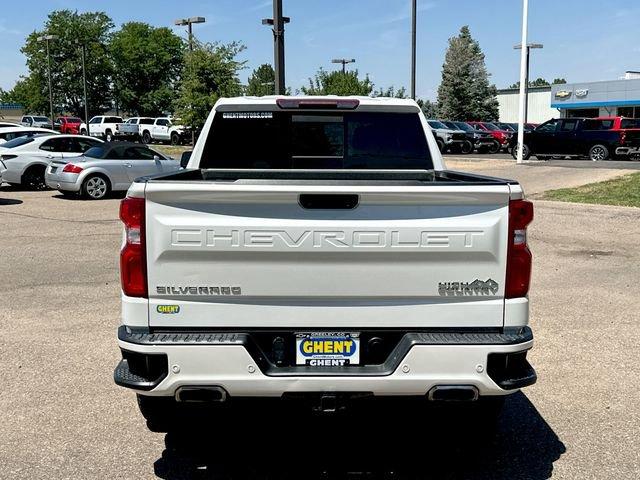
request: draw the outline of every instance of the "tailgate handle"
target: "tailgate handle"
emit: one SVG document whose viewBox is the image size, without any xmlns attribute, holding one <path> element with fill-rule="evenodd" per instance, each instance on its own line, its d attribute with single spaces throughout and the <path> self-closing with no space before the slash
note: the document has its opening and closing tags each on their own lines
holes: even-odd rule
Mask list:
<svg viewBox="0 0 640 480">
<path fill-rule="evenodd" d="M 348 210 L 353 209 L 358 206 L 359 198 L 357 194 L 301 194 L 299 197 L 299 202 L 302 207 L 306 209 Z"/>
</svg>

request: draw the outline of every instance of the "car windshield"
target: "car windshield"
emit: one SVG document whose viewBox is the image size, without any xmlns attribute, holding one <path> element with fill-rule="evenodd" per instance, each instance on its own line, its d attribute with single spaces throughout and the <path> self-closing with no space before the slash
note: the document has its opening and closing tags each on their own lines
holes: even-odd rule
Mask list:
<svg viewBox="0 0 640 480">
<path fill-rule="evenodd" d="M 13 148 L 30 143 L 34 141 L 34 136 L 21 136 L 23 137 L 18 137 L 6 142 L 2 144 L 2 147 L 7 148 Z"/>
<path fill-rule="evenodd" d="M 83 121 L 80 118 L 76 117 L 68 117 L 67 120 L 68 123 L 80 123 Z"/>
<path fill-rule="evenodd" d="M 33 117 L 34 119 L 34 121 L 41 122 L 47 122 L 50 120 L 46 117 L 42 116 L 37 116 L 39 117 Z"/>
<path fill-rule="evenodd" d="M 432 120 L 428 121 L 428 123 L 432 128 L 439 129 L 447 129 L 448 127 L 442 123 L 438 121 L 431 121 Z"/>
<path fill-rule="evenodd" d="M 508 131 L 515 131 L 515 129 L 510 125 L 506 123 L 497 123 L 496 125 L 503 130 Z"/>
<path fill-rule="evenodd" d="M 497 127 L 497 126 L 491 123 L 485 122 L 483 122 L 483 124 L 488 130 L 493 131 L 497 131 L 501 129 Z"/>
<path fill-rule="evenodd" d="M 84 156 L 94 158 L 103 158 L 104 153 L 104 147 L 102 146 L 96 146 L 89 148 L 84 154 Z"/>
<path fill-rule="evenodd" d="M 354 112 L 300 112 L 296 111 L 254 112 L 216 112 L 202 155 L 201 168 L 264 169 L 431 169 L 433 165 L 423 128 L 418 113 Z"/>
<path fill-rule="evenodd" d="M 460 129 L 468 132 L 472 132 L 476 130 L 476 129 L 469 125 L 464 122 L 454 122 L 456 126 Z"/>
</svg>

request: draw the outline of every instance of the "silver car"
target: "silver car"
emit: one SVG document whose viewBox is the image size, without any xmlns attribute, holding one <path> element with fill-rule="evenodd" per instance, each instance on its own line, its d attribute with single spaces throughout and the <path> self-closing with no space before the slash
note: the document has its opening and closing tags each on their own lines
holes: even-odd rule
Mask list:
<svg viewBox="0 0 640 480">
<path fill-rule="evenodd" d="M 108 142 L 85 151 L 84 155 L 69 162 L 63 160 L 53 159 L 46 171 L 45 178 L 47 186 L 58 190 L 64 194 L 79 194 L 86 198 L 93 199 L 101 199 L 107 196 L 111 191 L 126 191 L 134 180 L 139 177 L 176 171 L 181 167 L 179 162 L 149 148 L 143 145 L 126 142 Z"/>
</svg>

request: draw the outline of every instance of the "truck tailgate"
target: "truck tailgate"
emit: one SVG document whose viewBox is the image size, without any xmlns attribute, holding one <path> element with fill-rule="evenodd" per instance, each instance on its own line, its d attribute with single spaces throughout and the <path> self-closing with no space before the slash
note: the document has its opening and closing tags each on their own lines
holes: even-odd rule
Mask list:
<svg viewBox="0 0 640 480">
<path fill-rule="evenodd" d="M 430 185 L 406 187 L 383 185 L 340 186 L 317 184 L 241 184 L 218 182 L 148 182 L 145 188 L 149 306 L 149 324 L 158 327 L 214 327 L 231 329 L 265 327 L 321 328 L 422 327 L 499 327 L 503 326 L 504 286 L 507 251 L 509 185 Z M 308 195 L 352 195 L 358 205 L 351 209 L 304 208 L 300 201 Z"/>
</svg>

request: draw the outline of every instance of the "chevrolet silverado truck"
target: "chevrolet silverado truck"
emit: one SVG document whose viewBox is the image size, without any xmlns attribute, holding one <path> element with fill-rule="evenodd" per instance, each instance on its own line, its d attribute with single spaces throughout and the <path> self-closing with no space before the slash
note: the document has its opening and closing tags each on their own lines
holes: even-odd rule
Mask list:
<svg viewBox="0 0 640 480">
<path fill-rule="evenodd" d="M 249 399 L 303 400 L 318 412 L 330 412 L 349 407 L 360 398 L 385 397 L 427 404 L 453 401 L 476 405 L 478 413 L 494 419 L 505 396 L 535 382 L 537 376 L 525 357 L 533 345 L 528 296 L 532 257 L 527 244 L 527 226 L 533 218 L 533 208 L 518 182 L 447 170 L 423 113 L 413 100 L 363 97 L 275 97 L 222 98 L 215 104 L 184 171 L 136 179 L 119 207 L 124 229 L 121 253 L 122 323 L 116 334 L 122 357 L 114 372 L 115 383 L 133 390 L 150 430 L 169 431 L 186 413 L 203 407 L 214 416 Z"/>
<path fill-rule="evenodd" d="M 80 133 L 83 135 L 88 135 L 101 138 L 108 142 L 115 140 L 136 140 L 138 133 L 138 126 L 125 123 L 121 117 L 113 116 L 95 116 L 90 119 L 89 124 L 83 123 L 80 126 Z"/>
</svg>

